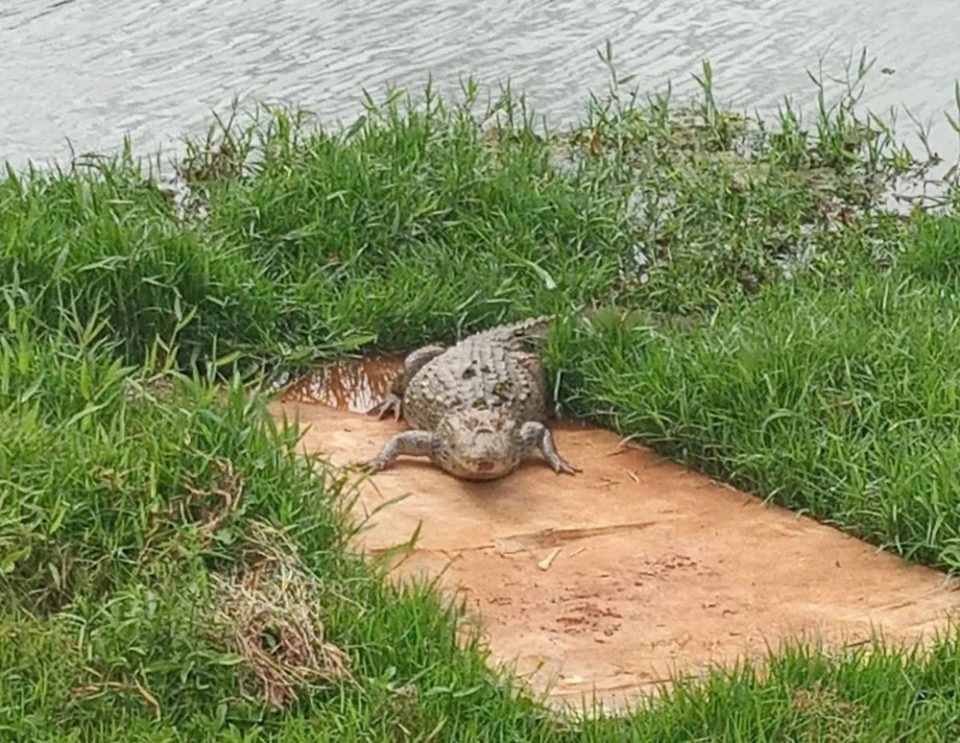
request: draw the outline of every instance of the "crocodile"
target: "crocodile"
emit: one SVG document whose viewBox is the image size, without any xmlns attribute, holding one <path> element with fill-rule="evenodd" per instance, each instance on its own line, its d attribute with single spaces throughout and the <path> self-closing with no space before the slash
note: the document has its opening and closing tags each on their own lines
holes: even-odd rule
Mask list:
<svg viewBox="0 0 960 743">
<path fill-rule="evenodd" d="M 466 480 L 485 481 L 504 477 L 518 468 L 526 454 L 538 447 L 548 464 L 558 473 L 573 474 L 582 470 L 559 456 L 551 431 L 545 426 L 547 390 L 546 377 L 539 353 L 549 332 L 551 318 L 544 316 L 487 329 L 466 337 L 451 346 L 432 344 L 416 349 L 405 358 L 402 370 L 392 381 L 389 394 L 369 411 L 379 418 L 392 411 L 398 421 L 402 415 L 412 429 L 393 436 L 374 457 L 361 465 L 374 473 L 391 465 L 400 455 L 425 456 L 449 474 Z"/>
</svg>

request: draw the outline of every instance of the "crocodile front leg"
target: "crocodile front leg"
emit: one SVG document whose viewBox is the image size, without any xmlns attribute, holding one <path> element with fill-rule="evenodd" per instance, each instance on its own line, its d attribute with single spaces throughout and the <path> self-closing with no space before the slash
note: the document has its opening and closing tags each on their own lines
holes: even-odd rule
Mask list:
<svg viewBox="0 0 960 743">
<path fill-rule="evenodd" d="M 435 440 L 434 434 L 428 431 L 413 430 L 396 434 L 385 444 L 376 456 L 359 465 L 374 472 L 384 469 L 394 462 L 399 455 L 421 456 L 431 456 Z"/>
<path fill-rule="evenodd" d="M 446 350 L 444 346 L 437 344 L 433 344 L 418 349 L 412 352 L 405 358 L 403 367 L 398 375 L 392 381 L 390 391 L 386 397 L 375 406 L 366 412 L 369 414 L 376 413 L 379 420 L 388 412 L 393 411 L 395 420 L 399 420 L 402 413 L 402 405 L 403 397 L 407 384 L 413 377 L 426 363 Z"/>
<path fill-rule="evenodd" d="M 573 474 L 582 470 L 564 459 L 558 454 L 551 431 L 541 422 L 530 421 L 523 424 L 521 430 L 522 456 L 527 454 L 535 447 L 539 448 L 546 460 L 557 473 L 564 473 Z"/>
</svg>

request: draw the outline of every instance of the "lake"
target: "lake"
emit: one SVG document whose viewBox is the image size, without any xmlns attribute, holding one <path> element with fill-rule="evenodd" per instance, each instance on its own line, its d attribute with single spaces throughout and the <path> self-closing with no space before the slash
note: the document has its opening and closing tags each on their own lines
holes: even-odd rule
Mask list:
<svg viewBox="0 0 960 743">
<path fill-rule="evenodd" d="M 18 165 L 68 154 L 68 138 L 77 151 L 113 151 L 128 133 L 137 151 L 148 152 L 175 144 L 182 135 L 204 132 L 212 110 L 225 111 L 234 95 L 302 104 L 330 122 L 349 120 L 359 109 L 363 87 L 381 97 L 388 82 L 417 90 L 431 74 L 441 92 L 455 91 L 460 76 L 471 75 L 489 86 L 510 78 L 515 89 L 524 90 L 535 109 L 557 125 L 578 118 L 591 91 L 604 92 L 608 73 L 595 53 L 610 39 L 619 73 L 636 75 L 633 83 L 645 90 L 662 89 L 669 80 L 681 97 L 697 91 L 691 76 L 705 57 L 712 62 L 719 102 L 768 114 L 787 93 L 808 109 L 816 92 L 805 70 L 815 70 L 822 55 L 828 72 L 842 75 L 845 61 L 865 47 L 877 59 L 863 103 L 878 111 L 905 104 L 924 121 L 935 121 L 934 140 L 943 151 L 955 151 L 955 135 L 943 122 L 943 110 L 955 110 L 953 86 L 960 73 L 960 16 L 952 0 L 920 0 L 915 4 L 883 0 L 862 3 L 845 0 L 638 0 L 628 3 L 553 0 L 462 2 L 450 0 L 339 1 L 265 0 L 178 1 L 6 0 L 0 7 L 0 158 Z"/>
</svg>

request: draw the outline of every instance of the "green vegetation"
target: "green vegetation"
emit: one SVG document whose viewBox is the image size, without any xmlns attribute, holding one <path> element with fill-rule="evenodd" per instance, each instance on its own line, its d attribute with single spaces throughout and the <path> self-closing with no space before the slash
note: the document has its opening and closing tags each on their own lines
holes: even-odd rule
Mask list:
<svg viewBox="0 0 960 743">
<path fill-rule="evenodd" d="M 354 526 L 342 517 L 348 483 L 294 452 L 298 432 L 270 422 L 260 380 L 351 353 L 391 350 L 543 311 L 561 318 L 548 355 L 564 409 L 605 423 L 697 467 L 924 563 L 960 567 L 960 494 L 955 483 L 960 451 L 960 219 L 953 190 L 942 207 L 897 214 L 884 207 L 886 191 L 925 169 L 878 119 L 856 115 L 855 91 L 834 108 L 823 98 L 811 127 L 788 105 L 774 126 L 721 110 L 714 102 L 707 65 L 702 103 L 680 109 L 663 96 L 645 103 L 623 95 L 616 80 L 607 100 L 590 105 L 584 125 L 568 132 L 542 132 L 520 102 L 504 96 L 484 109 L 471 85 L 457 105 L 428 94 L 413 111 L 394 96 L 341 133 L 313 129 L 301 113 L 263 108 L 249 124 L 227 123 L 190 147 L 182 168 L 194 204 L 184 214 L 129 153 L 53 172 L 8 173 L 0 185 L 0 597 L 0 740 L 956 740 L 960 735 L 960 649 L 951 635 L 927 655 L 883 650 L 830 655 L 813 648 L 784 648 L 762 677 L 747 667 L 678 689 L 623 720 L 560 721 L 487 668 L 476 642 L 457 643 L 462 618 L 427 585 L 395 588 L 343 548 Z"/>
<path fill-rule="evenodd" d="M 884 277 L 859 276 L 850 287 L 814 287 L 801 283 L 770 290 L 749 309 L 728 307 L 708 326 L 677 334 L 610 323 L 570 343 L 564 362 L 577 378 L 569 402 L 626 432 L 704 470 L 842 528 L 913 559 L 952 569 L 960 568 L 960 494 L 955 483 L 960 454 L 960 321 L 955 292 L 940 282 L 927 282 L 897 270 Z"/>
</svg>

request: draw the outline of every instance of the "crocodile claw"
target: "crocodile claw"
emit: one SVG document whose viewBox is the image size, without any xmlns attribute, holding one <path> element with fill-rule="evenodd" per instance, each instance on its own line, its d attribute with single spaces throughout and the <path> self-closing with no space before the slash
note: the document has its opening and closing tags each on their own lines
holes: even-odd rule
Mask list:
<svg viewBox="0 0 960 743">
<path fill-rule="evenodd" d="M 376 413 L 378 419 L 382 419 L 384 415 L 391 411 L 394 413 L 395 420 L 399 422 L 402 412 L 402 406 L 403 402 L 402 398 L 394 393 L 389 393 L 385 399 L 371 409 L 367 411 L 367 415 Z"/>
<path fill-rule="evenodd" d="M 581 468 L 563 459 L 558 458 L 556 462 L 551 462 L 553 469 L 559 474 L 570 474 L 572 475 L 583 471 Z"/>
<path fill-rule="evenodd" d="M 352 463 L 352 468 L 367 473 L 373 473 L 383 469 L 384 465 L 376 458 L 370 458 L 372 459 L 363 460 Z"/>
</svg>

